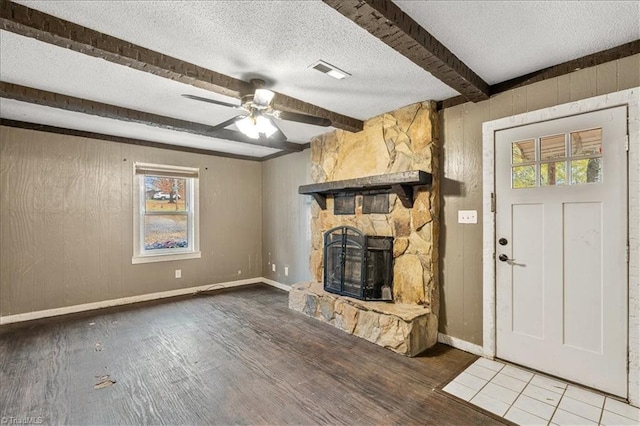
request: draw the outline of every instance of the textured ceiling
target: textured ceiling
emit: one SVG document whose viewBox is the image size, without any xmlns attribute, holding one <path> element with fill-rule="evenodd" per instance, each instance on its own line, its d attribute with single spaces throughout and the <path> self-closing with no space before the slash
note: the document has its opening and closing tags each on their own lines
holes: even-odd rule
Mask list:
<svg viewBox="0 0 640 426">
<path fill-rule="evenodd" d="M 7 119 L 20 121 L 33 122 L 32 117 L 37 117 L 37 123 L 55 127 L 70 128 L 78 130 L 162 143 L 231 153 L 241 155 L 256 157 L 262 157 L 278 152 L 278 150 L 269 148 L 216 139 L 182 132 L 178 132 L 140 124 L 115 120 L 57 109 L 13 100 L 2 99 L 2 116 Z M 71 122 L 74 127 L 68 127 Z"/>
<path fill-rule="evenodd" d="M 489 84 L 501 82 L 574 59 L 640 39 L 640 1 L 427 1 L 396 0 L 395 3 Z"/>
<path fill-rule="evenodd" d="M 253 77 L 264 77 L 269 88 L 332 111 L 359 119 L 365 119 L 418 101 L 447 99 L 459 94 L 319 0 L 293 1 L 63 1 L 21 1 L 15 2 L 232 77 L 247 81 Z M 640 1 L 605 2 L 549 1 L 514 2 L 496 1 L 394 1 L 406 12 L 486 81 L 492 84 L 622 44 L 640 38 Z M 0 31 L 0 80 L 7 82 L 193 122 L 214 125 L 238 114 L 237 110 L 181 98 L 186 93 L 232 103 L 237 100 L 8 32 Z M 277 150 L 102 118 L 0 99 L 0 115 L 4 118 L 188 146 L 259 157 L 270 155 Z M 313 136 L 332 129 L 284 121 L 277 122 L 292 143 L 306 143 Z M 308 67 L 321 59 L 352 74 L 347 80 L 336 80 Z"/>
<path fill-rule="evenodd" d="M 0 69 L 0 79 L 6 82 L 132 109 L 204 124 L 213 125 L 238 115 L 244 111 L 217 105 L 198 102 L 182 97 L 181 94 L 186 93 L 235 104 L 240 104 L 237 99 L 215 94 L 209 91 L 143 72 L 70 50 L 4 31 L 0 31 L 0 50 L 2 54 L 2 65 Z M 278 124 L 291 142 L 307 143 L 312 136 L 326 132 L 327 128 L 277 120 Z M 46 63 L 46 74 L 43 70 L 42 62 Z"/>
<path fill-rule="evenodd" d="M 254 76 L 263 76 L 274 90 L 339 113 L 363 119 L 426 99 L 440 100 L 457 95 L 455 91 L 442 83 L 319 0 L 299 1 L 233 1 L 163 1 L 19 1 L 27 6 L 125 40 L 245 81 Z M 337 80 L 308 67 L 321 59 L 353 75 L 349 79 Z"/>
</svg>

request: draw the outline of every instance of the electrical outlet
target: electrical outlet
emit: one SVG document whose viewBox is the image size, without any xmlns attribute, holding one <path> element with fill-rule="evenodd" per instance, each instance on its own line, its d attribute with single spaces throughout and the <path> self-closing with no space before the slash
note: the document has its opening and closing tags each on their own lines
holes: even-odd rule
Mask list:
<svg viewBox="0 0 640 426">
<path fill-rule="evenodd" d="M 175 272 L 175 277 L 176 279 L 181 278 L 181 271 L 180 269 L 176 269 Z"/>
<path fill-rule="evenodd" d="M 475 210 L 459 210 L 458 213 L 458 223 L 463 224 L 477 224 L 477 211 Z"/>
<path fill-rule="evenodd" d="M 288 266 L 285 266 L 284 268 L 284 272 L 285 276 L 288 276 L 289 269 Z"/>
<path fill-rule="evenodd" d="M 272 265 L 272 271 L 275 272 L 276 272 L 276 265 L 274 262 Z"/>
<path fill-rule="evenodd" d="M 238 270 L 237 274 L 240 275 L 241 275 L 242 271 L 240 270 Z"/>
</svg>

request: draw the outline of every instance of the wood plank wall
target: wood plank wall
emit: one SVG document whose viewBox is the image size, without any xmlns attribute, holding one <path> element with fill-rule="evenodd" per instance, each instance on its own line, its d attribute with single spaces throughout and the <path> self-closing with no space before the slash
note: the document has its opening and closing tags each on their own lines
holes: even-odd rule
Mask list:
<svg viewBox="0 0 640 426">
<path fill-rule="evenodd" d="M 4 316 L 242 279 L 260 277 L 262 260 L 262 180 L 260 163 L 116 143 L 0 126 L 0 315 Z M 132 265 L 133 237 L 132 196 L 132 165 L 136 161 L 194 167 L 200 167 L 200 233 L 201 259 Z M 174 269 L 182 269 L 182 278 L 174 279 Z"/>
<path fill-rule="evenodd" d="M 298 186 L 312 182 L 310 172 L 311 168 L 310 149 L 263 162 L 262 180 L 263 188 L 263 277 L 271 279 L 284 284 L 293 284 L 311 279 L 309 260 L 311 245 L 310 223 L 311 219 L 311 203 L 315 203 L 311 197 L 298 194 Z M 276 271 L 272 271 L 272 264 L 276 264 Z M 288 276 L 284 270 L 284 266 L 288 266 Z"/>
<path fill-rule="evenodd" d="M 482 346 L 482 123 L 491 120 L 640 86 L 640 54 L 581 70 L 569 74 L 505 92 L 479 103 L 467 103 L 441 111 L 443 135 L 443 170 L 444 176 L 442 187 L 443 198 L 440 248 L 441 258 L 441 293 L 440 332 Z M 477 210 L 480 224 L 475 225 L 458 225 L 457 220 L 457 210 Z"/>
</svg>

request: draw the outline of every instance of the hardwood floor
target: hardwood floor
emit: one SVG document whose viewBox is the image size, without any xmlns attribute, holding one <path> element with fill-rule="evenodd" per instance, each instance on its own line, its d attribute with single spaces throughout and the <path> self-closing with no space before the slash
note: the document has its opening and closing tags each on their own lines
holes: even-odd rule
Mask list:
<svg viewBox="0 0 640 426">
<path fill-rule="evenodd" d="M 473 360 L 475 356 L 440 344 L 418 358 L 407 358 L 289 310 L 286 293 L 264 284 L 219 292 L 186 297 L 165 303 L 153 303 L 53 320 L 0 333 L 0 418 L 7 419 L 41 418 L 45 424 L 304 424 L 382 424 L 472 425 L 499 424 L 496 420 L 433 390 Z M 116 382 L 100 389 L 93 386 L 107 379 Z"/>
</svg>

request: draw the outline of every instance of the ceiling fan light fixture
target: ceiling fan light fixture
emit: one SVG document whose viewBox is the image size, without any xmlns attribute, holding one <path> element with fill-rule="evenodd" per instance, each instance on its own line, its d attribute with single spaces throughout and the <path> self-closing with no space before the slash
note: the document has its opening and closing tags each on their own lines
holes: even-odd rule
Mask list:
<svg viewBox="0 0 640 426">
<path fill-rule="evenodd" d="M 258 139 L 262 136 L 267 138 L 273 135 L 278 130 L 269 118 L 259 115 L 255 116 L 251 115 L 235 122 L 237 128 L 248 137 L 252 139 Z"/>
<path fill-rule="evenodd" d="M 273 91 L 266 89 L 256 89 L 254 93 L 253 102 L 254 107 L 261 109 L 265 109 L 268 108 L 275 94 Z"/>
<path fill-rule="evenodd" d="M 269 118 L 262 116 L 258 116 L 256 119 L 256 126 L 258 129 L 259 134 L 263 134 L 267 138 L 272 136 L 278 130 Z"/>
</svg>

